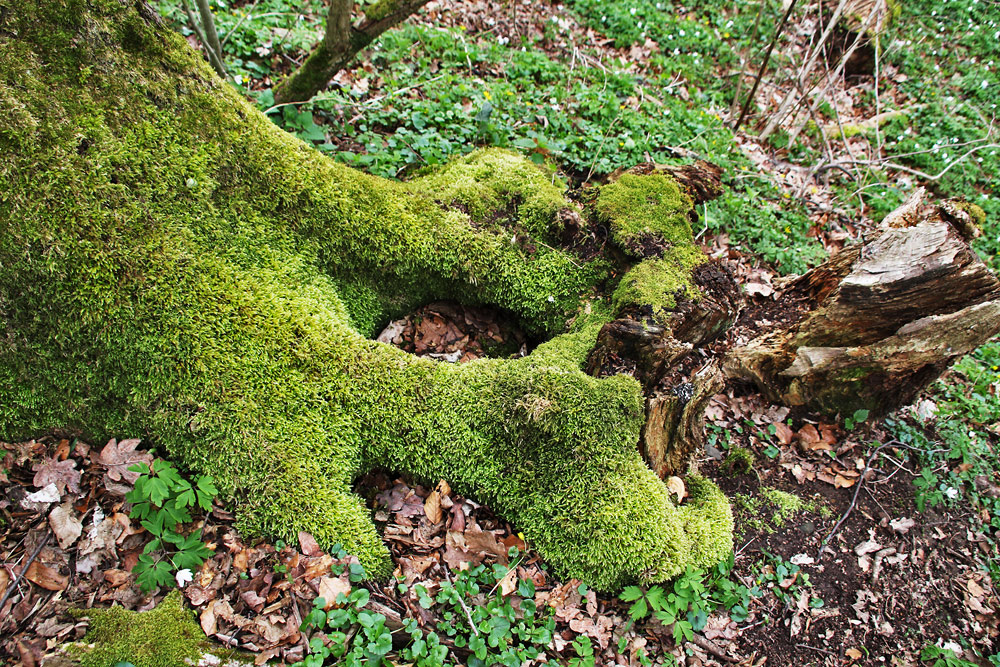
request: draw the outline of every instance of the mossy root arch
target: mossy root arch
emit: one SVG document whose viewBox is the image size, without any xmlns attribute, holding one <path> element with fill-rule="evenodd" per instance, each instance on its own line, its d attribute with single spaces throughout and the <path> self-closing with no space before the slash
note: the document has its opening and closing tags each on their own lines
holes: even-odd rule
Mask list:
<svg viewBox="0 0 1000 667">
<path fill-rule="evenodd" d="M 644 408 L 638 383 L 630 377 L 593 378 L 579 371 L 603 318 L 579 316 L 568 334 L 565 323 L 609 269 L 604 260 L 583 261 L 551 243 L 528 247 L 427 191 L 435 176 L 408 185 L 380 180 L 334 163 L 277 128 L 219 80 L 179 36 L 164 28 L 144 3 L 121 0 L 0 0 L 0 288 L 0 438 L 23 438 L 56 428 L 89 435 L 144 434 L 180 463 L 214 477 L 235 504 L 243 531 L 287 538 L 306 529 L 326 545 L 341 541 L 375 575 L 387 575 L 391 561 L 363 505 L 349 490 L 356 474 L 380 465 L 431 480 L 447 478 L 458 491 L 480 499 L 514 522 L 560 573 L 608 590 L 628 581 L 661 581 L 690 566 L 709 566 L 731 550 L 731 515 L 727 501 L 711 483 L 691 478 L 692 499 L 678 507 L 635 450 Z M 365 338 L 379 321 L 434 297 L 506 307 L 538 333 L 560 334 L 521 360 L 480 360 L 460 367 L 421 359 Z M 541 240 L 554 231 L 563 196 L 549 176 L 511 153 L 485 150 L 448 167 L 477 175 L 447 197 L 505 196 L 498 206 Z"/>
</svg>

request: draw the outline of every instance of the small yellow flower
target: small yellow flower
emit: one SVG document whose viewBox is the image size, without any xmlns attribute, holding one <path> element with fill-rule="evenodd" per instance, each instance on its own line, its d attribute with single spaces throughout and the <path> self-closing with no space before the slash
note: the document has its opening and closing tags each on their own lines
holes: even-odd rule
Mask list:
<svg viewBox="0 0 1000 667">
<path fill-rule="evenodd" d="M 727 39 L 731 36 L 729 32 L 724 32 L 723 34 L 723 38 Z"/>
<path fill-rule="evenodd" d="M 485 99 L 489 101 L 489 100 L 493 99 L 491 94 L 488 90 L 484 90 L 483 94 Z"/>
<path fill-rule="evenodd" d="M 525 540 L 524 535 L 522 532 L 518 532 L 520 533 L 517 533 L 518 538 L 522 540 L 523 541 Z"/>
</svg>

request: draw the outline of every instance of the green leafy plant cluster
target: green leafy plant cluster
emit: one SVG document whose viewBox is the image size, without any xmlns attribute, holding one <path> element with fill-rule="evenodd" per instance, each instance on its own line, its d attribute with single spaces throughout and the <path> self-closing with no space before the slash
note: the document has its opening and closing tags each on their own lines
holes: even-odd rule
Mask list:
<svg viewBox="0 0 1000 667">
<path fill-rule="evenodd" d="M 553 638 L 555 620 L 549 607 L 539 608 L 535 601 L 535 586 L 531 579 L 522 579 L 517 584 L 516 596 L 504 596 L 499 585 L 519 563 L 517 549 L 511 549 L 512 565 L 477 566 L 457 572 L 433 594 L 422 584 L 398 584 L 400 594 L 413 594 L 421 608 L 431 611 L 438 620 L 433 629 L 421 628 L 414 618 L 405 618 L 403 631 L 410 639 L 405 646 L 393 654 L 392 632 L 386 626 L 386 616 L 366 609 L 371 596 L 366 588 L 356 586 L 349 594 L 339 593 L 335 607 L 325 612 L 328 600 L 316 598 L 312 611 L 303 620 L 302 631 L 316 631 L 309 644 L 309 654 L 301 664 L 305 667 L 318 667 L 331 659 L 348 666 L 365 664 L 375 666 L 392 661 L 426 667 L 450 666 L 449 652 L 458 652 L 468 667 L 503 665 L 515 667 L 544 655 Z M 593 649 L 587 638 L 577 638 L 575 644 L 578 666 L 593 665 Z M 351 580 L 363 578 L 364 572 L 352 573 Z"/>
<path fill-rule="evenodd" d="M 732 620 L 740 623 L 749 617 L 751 600 L 762 595 L 761 590 L 755 586 L 751 589 L 731 578 L 731 574 L 734 567 L 734 558 L 731 554 L 729 559 L 720 563 L 709 571 L 688 569 L 669 586 L 655 585 L 646 587 L 632 586 L 624 588 L 618 598 L 631 604 L 628 614 L 633 623 L 653 617 L 665 626 L 669 627 L 676 642 L 689 641 L 694 633 L 703 630 L 711 613 L 720 608 L 726 610 Z"/>
<path fill-rule="evenodd" d="M 929 644 L 921 651 L 920 658 L 923 662 L 933 661 L 930 667 L 976 667 L 977 663 L 966 660 L 958 657 L 953 650 Z M 991 664 L 998 664 L 995 659 L 998 656 L 992 656 L 990 660 Z"/>
<path fill-rule="evenodd" d="M 218 492 L 210 475 L 196 475 L 192 482 L 182 477 L 174 465 L 162 459 L 156 459 L 151 466 L 141 463 L 131 466 L 129 470 L 140 473 L 132 490 L 126 494 L 126 500 L 131 503 L 130 518 L 139 520 L 141 524 L 154 538 L 146 545 L 133 571 L 142 590 L 147 593 L 158 587 L 168 587 L 173 585 L 176 572 L 180 570 L 195 570 L 213 553 L 201 539 L 201 528 L 187 533 L 181 528 L 192 521 L 192 510 L 209 511 Z"/>
<path fill-rule="evenodd" d="M 802 592 L 813 587 L 808 573 L 804 572 L 800 566 L 781 557 L 762 550 L 765 558 L 754 566 L 755 582 L 772 593 L 777 599 L 788 604 L 794 602 Z M 825 603 L 822 598 L 810 594 L 809 606 L 813 608 L 821 608 Z"/>
<path fill-rule="evenodd" d="M 1000 345 L 995 343 L 985 346 L 956 363 L 949 375 L 935 385 L 937 411 L 932 428 L 897 418 L 886 421 L 899 441 L 915 449 L 899 452 L 904 459 L 916 461 L 920 465 L 919 476 L 914 479 L 917 507 L 921 510 L 941 506 L 949 507 L 965 500 L 986 514 L 988 521 L 974 520 L 970 528 L 977 532 L 982 531 L 994 547 L 985 561 L 994 581 L 1000 581 L 1000 558 L 995 547 L 1000 541 L 1000 497 L 988 491 L 1000 482 L 996 473 L 1000 468 L 1000 455 L 988 428 L 997 424 L 1000 409 L 997 392 L 1000 387 Z"/>
</svg>

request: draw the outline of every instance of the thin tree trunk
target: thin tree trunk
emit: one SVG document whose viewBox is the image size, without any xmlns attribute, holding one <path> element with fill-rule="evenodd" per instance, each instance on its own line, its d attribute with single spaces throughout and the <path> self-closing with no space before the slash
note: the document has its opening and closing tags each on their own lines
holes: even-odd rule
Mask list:
<svg viewBox="0 0 1000 667">
<path fill-rule="evenodd" d="M 423 6 L 429 0 L 381 0 L 367 9 L 365 13 L 365 19 L 357 28 L 351 25 L 354 0 L 331 0 L 323 42 L 317 45 L 300 67 L 274 89 L 275 102 L 279 104 L 307 101 L 324 89 L 332 78 L 380 35 L 403 20 Z"/>
</svg>

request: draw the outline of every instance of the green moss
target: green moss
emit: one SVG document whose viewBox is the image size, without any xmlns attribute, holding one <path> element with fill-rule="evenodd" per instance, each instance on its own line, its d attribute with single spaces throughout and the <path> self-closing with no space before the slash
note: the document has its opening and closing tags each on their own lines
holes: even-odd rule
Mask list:
<svg viewBox="0 0 1000 667">
<path fill-rule="evenodd" d="M 617 180 L 601 188 L 594 207 L 600 219 L 609 224 L 613 240 L 623 248 L 641 256 L 640 248 L 647 237 L 660 245 L 691 247 L 695 244 L 688 217 L 694 202 L 675 180 L 661 174 L 640 175 L 624 174 Z"/>
<path fill-rule="evenodd" d="M 755 461 L 753 453 L 750 449 L 742 447 L 733 447 L 728 453 L 723 463 L 723 467 L 729 474 L 736 475 L 745 474 L 751 471 Z"/>
<path fill-rule="evenodd" d="M 830 510 L 817 501 L 807 501 L 793 494 L 762 485 L 754 495 L 740 494 L 736 496 L 735 502 L 742 519 L 741 523 L 750 529 L 769 534 L 785 526 L 788 520 L 797 514 L 804 512 L 812 512 L 826 517 Z"/>
<path fill-rule="evenodd" d="M 372 22 L 377 22 L 387 17 L 395 12 L 399 9 L 399 0 L 379 0 L 373 4 L 368 5 L 365 9 L 365 15 L 368 20 Z"/>
<path fill-rule="evenodd" d="M 534 237 L 551 241 L 556 212 L 571 206 L 564 196 L 565 186 L 552 172 L 525 159 L 517 153 L 500 149 L 485 149 L 460 157 L 430 171 L 407 184 L 411 190 L 425 194 L 447 206 L 456 206 L 468 214 L 474 225 L 500 228 L 504 226 L 519 226 Z M 511 232 L 505 236 L 510 241 Z"/>
<path fill-rule="evenodd" d="M 90 617 L 89 629 L 83 641 L 67 646 L 67 654 L 84 667 L 108 667 L 119 662 L 129 662 L 138 667 L 187 667 L 198 662 L 205 655 L 212 652 L 204 633 L 195 621 L 192 613 L 184 608 L 182 595 L 177 590 L 167 595 L 154 609 L 143 612 L 128 611 L 121 607 L 87 610 L 83 613 Z"/>
<path fill-rule="evenodd" d="M 954 203 L 957 208 L 968 213 L 972 221 L 975 226 L 981 228 L 986 220 L 986 213 L 981 207 L 973 203 L 964 201 L 956 201 Z"/>
<path fill-rule="evenodd" d="M 661 258 L 643 261 L 628 271 L 621 280 L 613 295 L 614 308 L 619 312 L 630 308 L 651 309 L 655 318 L 660 318 L 676 307 L 679 297 L 697 302 L 701 297 L 701 293 L 692 280 L 692 270 L 707 261 L 703 252 L 693 244 L 673 247 L 666 250 Z"/>
<path fill-rule="evenodd" d="M 325 545 L 341 542 L 376 577 L 390 573 L 389 555 L 351 484 L 357 475 L 379 465 L 433 481 L 445 477 L 456 490 L 487 503 L 515 524 L 561 574 L 607 590 L 629 581 L 659 580 L 725 555 L 732 527 L 722 494 L 705 482 L 696 499 L 678 508 L 636 451 L 644 400 L 633 378 L 592 378 L 578 370 L 606 312 L 579 317 L 581 302 L 608 274 L 607 267 L 541 244 L 531 250 L 510 242 L 510 231 L 472 225 L 468 214 L 436 203 L 490 195 L 504 214 L 512 201 L 540 234 L 558 203 L 545 173 L 501 150 L 466 157 L 455 175 L 491 168 L 516 174 L 520 194 L 492 179 L 462 178 L 462 188 L 449 188 L 446 169 L 409 186 L 378 179 L 336 164 L 277 128 L 215 76 L 183 40 L 138 13 L 144 6 L 118 0 L 93 0 L 68 13 L 58 0 L 20 2 L 16 12 L 0 12 L 0 105 L 16 111 L 14 122 L 0 125 L 0 327 L 0 439 L 24 438 L 59 427 L 93 437 L 141 435 L 185 467 L 214 476 L 223 494 L 235 502 L 241 531 L 287 539 L 306 529 Z M 557 336 L 523 360 L 482 360 L 459 366 L 420 359 L 366 338 L 386 317 L 433 298 L 492 304 L 516 313 L 530 332 Z M 432 192 L 435 177 L 445 194 Z"/>
</svg>

